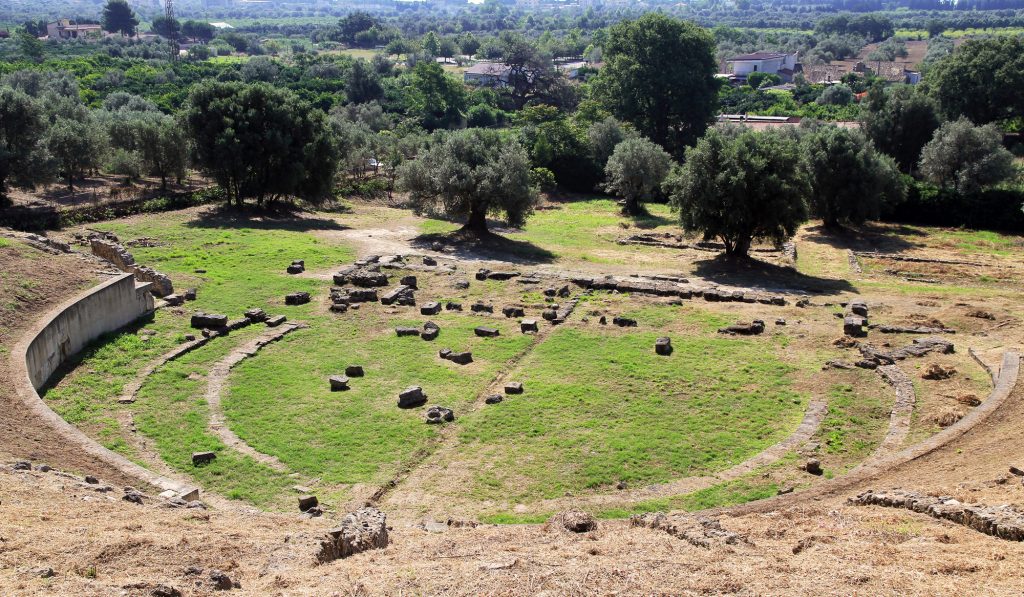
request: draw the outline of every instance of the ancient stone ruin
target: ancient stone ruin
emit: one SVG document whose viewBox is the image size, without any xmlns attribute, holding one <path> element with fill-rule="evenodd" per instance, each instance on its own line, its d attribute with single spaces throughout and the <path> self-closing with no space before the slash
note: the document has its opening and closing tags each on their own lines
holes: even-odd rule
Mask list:
<svg viewBox="0 0 1024 597">
<path fill-rule="evenodd" d="M 412 386 L 402 391 L 399 395 L 398 404 L 398 408 L 412 408 L 420 406 L 426 403 L 427 397 L 420 386 Z"/>
<path fill-rule="evenodd" d="M 147 282 L 152 284 L 151 290 L 154 296 L 163 297 L 174 294 L 173 285 L 169 277 L 156 271 L 151 268 L 137 265 L 132 255 L 121 245 L 113 241 L 98 237 L 92 237 L 89 242 L 93 254 L 109 262 L 122 271 L 133 274 L 138 282 Z"/>
<path fill-rule="evenodd" d="M 327 563 L 341 558 L 345 558 L 372 549 L 382 549 L 388 546 L 389 541 L 386 515 L 375 508 L 367 507 L 345 515 L 339 526 L 330 530 L 321 542 L 319 552 L 316 559 L 318 563 Z"/>
<path fill-rule="evenodd" d="M 676 514 L 669 515 L 660 512 L 631 516 L 630 521 L 631 526 L 661 530 L 673 536 L 684 540 L 696 547 L 709 548 L 716 545 L 733 545 L 738 543 L 743 539 L 737 534 L 723 529 L 719 521 L 707 517 Z"/>
<path fill-rule="evenodd" d="M 433 406 L 427 409 L 425 416 L 426 416 L 425 422 L 428 424 L 438 424 L 446 422 L 451 422 L 455 420 L 454 412 L 450 408 L 439 406 Z"/>
<path fill-rule="evenodd" d="M 980 532 L 1003 539 L 1013 541 L 1024 541 L 1024 514 L 1008 505 L 994 506 L 987 506 L 979 504 L 966 504 L 947 496 L 932 496 L 896 489 L 877 491 L 869 490 L 848 499 L 850 503 L 860 505 L 875 505 L 898 508 L 903 508 L 966 526 Z"/>
</svg>

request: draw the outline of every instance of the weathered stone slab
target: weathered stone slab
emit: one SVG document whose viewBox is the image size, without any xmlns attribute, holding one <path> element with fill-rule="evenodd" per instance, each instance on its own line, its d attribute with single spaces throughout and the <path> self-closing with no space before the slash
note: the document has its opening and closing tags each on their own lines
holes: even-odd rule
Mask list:
<svg viewBox="0 0 1024 597">
<path fill-rule="evenodd" d="M 415 336 L 419 336 L 421 332 L 418 328 L 408 327 L 396 327 L 395 330 L 397 337 Z"/>
<path fill-rule="evenodd" d="M 440 313 L 441 309 L 440 303 L 436 302 L 428 302 L 421 306 L 420 310 L 421 314 L 426 315 L 435 315 Z"/>
<path fill-rule="evenodd" d="M 349 388 L 349 380 L 348 376 L 336 375 L 330 377 L 329 380 L 330 388 L 332 392 L 339 391 L 347 391 Z"/>
<path fill-rule="evenodd" d="M 500 335 L 500 331 L 496 328 L 489 327 L 483 326 L 479 326 L 474 329 L 475 334 L 480 337 L 496 337 Z"/>
<path fill-rule="evenodd" d="M 655 350 L 656 354 L 664 356 L 672 355 L 671 354 L 673 350 L 671 343 L 671 339 L 668 337 L 658 337 L 655 343 Z"/>
<path fill-rule="evenodd" d="M 420 386 L 412 386 L 402 391 L 399 395 L 398 404 L 398 408 L 411 408 L 419 406 L 427 402 L 427 397 Z"/>
<path fill-rule="evenodd" d="M 216 453 L 211 451 L 205 451 L 203 452 L 194 452 L 191 457 L 193 465 L 198 466 L 208 464 L 216 459 Z"/>
<path fill-rule="evenodd" d="M 517 317 L 522 317 L 526 314 L 522 307 L 512 306 L 507 306 L 502 309 L 503 315 L 508 318 Z"/>
<path fill-rule="evenodd" d="M 309 303 L 311 299 L 309 292 L 301 292 L 296 292 L 286 295 L 285 300 L 285 304 L 288 305 L 295 306 Z"/>
<path fill-rule="evenodd" d="M 219 314 L 209 314 L 201 311 L 193 314 L 190 321 L 191 327 L 197 329 L 217 329 L 226 327 L 228 322 L 228 316 Z"/>
</svg>

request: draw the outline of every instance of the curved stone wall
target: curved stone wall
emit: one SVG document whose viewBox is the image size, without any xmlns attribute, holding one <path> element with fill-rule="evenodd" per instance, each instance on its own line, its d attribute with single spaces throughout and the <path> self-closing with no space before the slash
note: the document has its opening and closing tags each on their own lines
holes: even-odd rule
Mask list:
<svg viewBox="0 0 1024 597">
<path fill-rule="evenodd" d="M 15 374 L 15 392 L 32 412 L 53 427 L 63 441 L 71 442 L 98 459 L 114 467 L 124 474 L 164 490 L 171 490 L 180 496 L 194 499 L 198 492 L 181 481 L 158 475 L 102 446 L 65 421 L 45 404 L 38 392 L 67 360 L 103 334 L 117 330 L 154 311 L 154 299 L 148 283 L 137 284 L 132 274 L 123 274 L 86 291 L 48 313 L 14 348 L 11 356 Z"/>
</svg>

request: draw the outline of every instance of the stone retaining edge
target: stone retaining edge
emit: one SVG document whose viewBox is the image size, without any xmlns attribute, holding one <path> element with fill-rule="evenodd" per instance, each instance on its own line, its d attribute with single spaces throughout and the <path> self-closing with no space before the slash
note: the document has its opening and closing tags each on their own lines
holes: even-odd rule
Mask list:
<svg viewBox="0 0 1024 597">
<path fill-rule="evenodd" d="M 133 274 L 126 273 L 91 288 L 46 313 L 17 343 L 10 354 L 15 393 L 34 415 L 54 429 L 60 441 L 66 441 L 129 477 L 134 478 L 165 491 L 170 490 L 181 496 L 190 496 L 197 493 L 195 488 L 182 481 L 159 475 L 106 448 L 63 419 L 46 404 L 37 391 L 50 379 L 44 380 L 35 385 L 30 374 L 29 353 L 37 339 L 59 326 L 66 313 L 72 312 L 79 304 L 105 294 L 120 291 L 126 280 L 135 283 Z M 86 335 L 92 337 L 78 338 L 74 342 L 83 347 L 103 334 L 119 329 L 153 310 L 151 295 L 148 299 L 149 310 L 141 313 L 129 314 L 111 319 L 103 326 Z M 79 351 L 58 356 L 58 367 Z M 135 285 L 136 292 L 149 293 L 148 284 Z"/>
</svg>

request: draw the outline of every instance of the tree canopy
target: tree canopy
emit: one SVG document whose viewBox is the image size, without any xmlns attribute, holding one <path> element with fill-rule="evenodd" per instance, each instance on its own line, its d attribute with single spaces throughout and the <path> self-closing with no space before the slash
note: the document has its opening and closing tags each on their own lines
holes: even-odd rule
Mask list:
<svg viewBox="0 0 1024 597">
<path fill-rule="evenodd" d="M 978 124 L 1001 121 L 1024 117 L 1024 36 L 998 36 L 985 39 L 970 39 L 954 51 L 952 55 L 938 62 L 926 75 L 926 84 L 937 101 L 942 112 L 949 120 L 963 116 Z"/>
<path fill-rule="evenodd" d="M 102 18 L 102 28 L 106 31 L 113 33 L 120 33 L 125 36 L 133 36 L 136 34 L 139 21 L 134 12 L 126 0 L 109 0 L 103 9 Z"/>
<path fill-rule="evenodd" d="M 876 219 L 881 215 L 883 207 L 897 203 L 905 197 L 906 189 L 893 159 L 878 152 L 862 132 L 832 125 L 822 125 L 802 134 L 802 152 L 811 187 L 810 206 L 813 215 L 822 218 L 824 226 L 834 228 L 844 224 L 861 224 L 867 220 Z"/>
<path fill-rule="evenodd" d="M 920 165 L 921 173 L 930 181 L 944 188 L 951 188 L 960 193 L 970 194 L 978 192 L 984 187 L 1000 183 L 1014 175 L 1013 156 L 1002 145 L 1002 133 L 993 124 L 977 127 L 964 117 L 944 124 L 937 130 L 934 137 L 922 150 Z"/>
<path fill-rule="evenodd" d="M 21 186 L 30 186 L 46 179 L 46 154 L 40 142 L 46 127 L 42 110 L 35 100 L 23 92 L 6 86 L 0 86 L 0 199 L 4 196 L 9 182 Z"/>
<path fill-rule="evenodd" d="M 653 192 L 660 187 L 671 166 L 671 157 L 658 145 L 646 139 L 638 138 L 631 138 L 622 141 L 616 146 L 605 167 L 606 179 L 605 190 L 621 195 L 625 201 L 623 213 L 635 215 L 643 212 L 642 201 L 650 199 Z"/>
<path fill-rule="evenodd" d="M 702 135 L 713 117 L 717 98 L 718 83 L 714 76 L 717 70 L 714 41 L 709 32 L 692 23 L 649 12 L 637 20 L 621 22 L 610 28 L 604 50 L 605 65 L 597 76 L 594 86 L 595 96 L 617 117 L 635 125 L 640 132 L 677 156 L 681 156 L 684 148 Z"/>
<path fill-rule="evenodd" d="M 314 109 L 291 92 L 262 83 L 251 84 L 208 82 L 196 87 L 190 95 L 184 113 L 184 120 L 195 143 L 196 164 L 226 191 L 229 201 L 235 200 L 240 206 L 246 198 L 255 198 L 259 205 L 265 200 L 293 196 L 317 202 L 330 195 L 339 158 L 337 149 L 329 135 L 323 112 Z"/>
<path fill-rule="evenodd" d="M 780 245 L 795 234 L 797 229 L 808 217 L 807 197 L 811 191 L 805 170 L 802 166 L 798 141 L 791 132 L 770 129 L 763 132 L 755 132 L 743 127 L 714 127 L 693 147 L 687 150 L 684 166 L 673 171 L 664 185 L 672 203 L 679 211 L 681 224 L 684 230 L 702 233 L 706 240 L 718 238 L 724 245 L 728 257 L 746 257 L 754 240 L 764 240 Z"/>
<path fill-rule="evenodd" d="M 918 162 L 922 148 L 931 138 L 940 123 L 934 101 L 909 85 L 899 85 L 889 89 L 877 86 L 871 88 L 863 107 L 861 119 L 862 129 L 873 142 L 876 148 L 893 157 L 904 172 L 912 173 Z"/>
<path fill-rule="evenodd" d="M 465 218 L 464 230 L 476 234 L 486 233 L 487 228 L 486 218 L 488 214 L 504 214 L 510 226 L 520 226 L 533 210 L 537 197 L 536 191 L 530 183 L 530 161 L 527 153 L 517 141 L 504 141 L 497 132 L 484 129 L 466 129 L 461 131 L 435 133 L 432 145 L 415 159 L 404 163 L 398 170 L 399 187 L 408 192 L 415 210 L 419 213 L 437 208 L 452 218 Z"/>
</svg>

